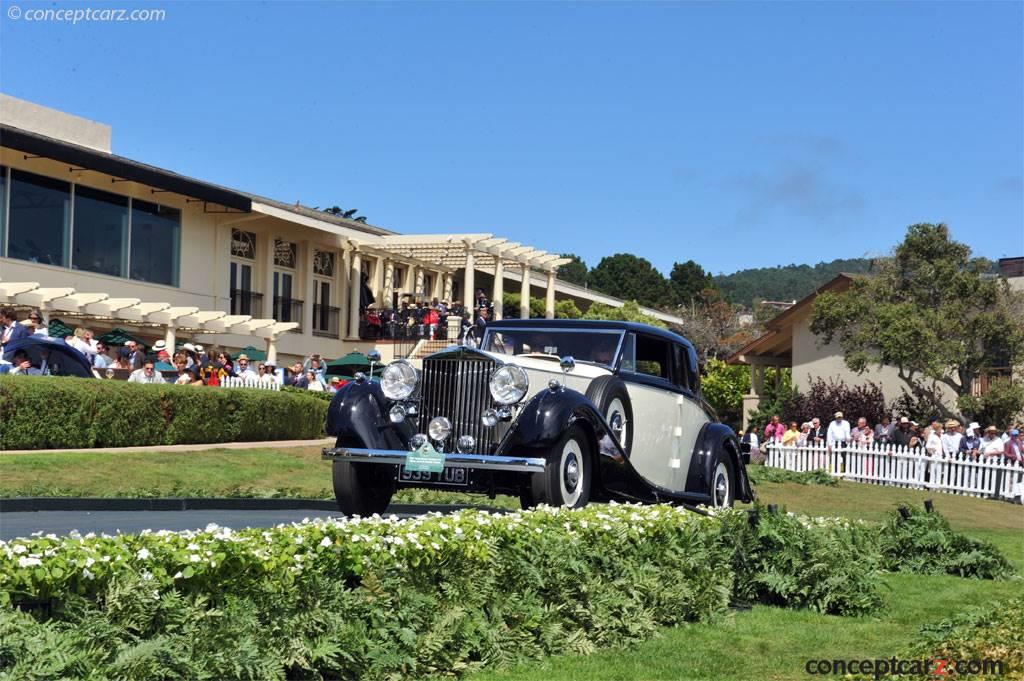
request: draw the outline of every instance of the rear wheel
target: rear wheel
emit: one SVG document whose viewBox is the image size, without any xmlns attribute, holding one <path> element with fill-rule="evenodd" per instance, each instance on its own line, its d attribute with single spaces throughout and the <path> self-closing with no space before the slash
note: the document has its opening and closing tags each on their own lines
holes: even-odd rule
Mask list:
<svg viewBox="0 0 1024 681">
<path fill-rule="evenodd" d="M 720 508 L 732 507 L 735 500 L 735 486 L 736 476 L 733 462 L 727 453 L 723 452 L 720 455 L 712 476 L 710 493 L 712 506 Z"/>
<path fill-rule="evenodd" d="M 394 480 L 390 477 L 391 467 L 382 465 L 353 463 L 345 461 L 333 461 L 333 489 L 339 509 L 347 515 L 371 516 L 375 513 L 384 513 L 389 505 L 395 490 Z"/>
<path fill-rule="evenodd" d="M 551 506 L 566 506 L 572 508 L 578 508 L 586 505 L 590 497 L 591 484 L 593 476 L 590 438 L 580 425 L 572 425 L 548 453 L 545 472 L 533 474 L 531 496 L 534 503 L 545 503 Z"/>
</svg>

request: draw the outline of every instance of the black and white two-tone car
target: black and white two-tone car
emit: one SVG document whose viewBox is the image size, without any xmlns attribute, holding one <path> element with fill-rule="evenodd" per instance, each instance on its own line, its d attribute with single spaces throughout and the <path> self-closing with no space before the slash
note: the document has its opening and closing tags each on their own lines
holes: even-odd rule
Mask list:
<svg viewBox="0 0 1024 681">
<path fill-rule="evenodd" d="M 491 322 L 477 347 L 453 346 L 422 359 L 422 368 L 402 359 L 386 365 L 378 383 L 359 374 L 333 397 L 327 417 L 327 434 L 338 437 L 335 447 L 322 452 L 333 464 L 333 485 L 339 508 L 347 514 L 367 515 L 384 511 L 398 488 L 417 487 L 520 496 L 524 508 L 537 504 L 578 507 L 591 501 L 616 500 L 730 506 L 735 500 L 752 501 L 753 495 L 745 469 L 746 457 L 732 429 L 720 423 L 701 397 L 697 359 L 692 345 L 679 335 L 647 325 L 630 322 L 532 319 Z"/>
</svg>

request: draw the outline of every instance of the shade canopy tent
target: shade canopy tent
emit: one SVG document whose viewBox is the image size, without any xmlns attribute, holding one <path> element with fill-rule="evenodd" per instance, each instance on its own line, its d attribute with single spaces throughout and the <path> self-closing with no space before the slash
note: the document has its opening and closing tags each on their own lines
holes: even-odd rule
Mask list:
<svg viewBox="0 0 1024 681">
<path fill-rule="evenodd" d="M 98 340 L 109 346 L 123 346 L 129 341 L 133 341 L 140 345 L 145 345 L 144 341 L 132 335 L 123 328 L 118 327 L 99 337 Z"/>
<path fill-rule="evenodd" d="M 42 367 L 43 353 L 47 355 L 46 360 L 47 366 L 51 374 L 56 375 L 87 377 L 94 377 L 90 363 L 83 353 L 68 345 L 64 341 L 37 335 L 33 335 L 10 342 L 5 346 L 3 356 L 6 361 L 13 362 L 15 354 L 20 350 L 25 351 L 33 367 L 38 368 Z"/>
<path fill-rule="evenodd" d="M 73 334 L 73 329 L 59 319 L 54 318 L 49 321 L 47 328 L 47 332 L 50 337 L 57 338 L 62 338 Z"/>
<path fill-rule="evenodd" d="M 250 361 L 261 362 L 266 360 L 266 352 L 250 345 L 240 350 L 235 356 L 236 360 L 238 355 L 245 354 Z"/>
<path fill-rule="evenodd" d="M 370 368 L 370 363 L 366 355 L 359 352 L 352 352 L 340 358 L 328 362 L 326 366 L 326 375 L 336 375 L 346 377 L 351 377 L 358 371 L 369 372 Z"/>
</svg>

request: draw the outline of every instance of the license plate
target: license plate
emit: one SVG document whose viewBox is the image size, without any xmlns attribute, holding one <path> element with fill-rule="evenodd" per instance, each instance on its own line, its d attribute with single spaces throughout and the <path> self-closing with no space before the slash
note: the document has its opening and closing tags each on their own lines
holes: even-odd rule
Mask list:
<svg viewBox="0 0 1024 681">
<path fill-rule="evenodd" d="M 400 472 L 399 479 L 402 482 L 415 483 L 423 483 L 440 485 L 464 486 L 468 485 L 468 469 L 463 467 L 447 467 L 442 471 L 438 473 L 418 471 L 407 471 L 403 465 Z"/>
</svg>

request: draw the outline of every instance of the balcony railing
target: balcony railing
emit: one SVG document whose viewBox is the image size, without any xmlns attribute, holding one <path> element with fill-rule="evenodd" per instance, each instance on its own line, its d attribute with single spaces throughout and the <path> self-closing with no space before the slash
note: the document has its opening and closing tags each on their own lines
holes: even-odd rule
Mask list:
<svg viewBox="0 0 1024 681">
<path fill-rule="evenodd" d="M 259 317 L 262 313 L 262 303 L 263 295 L 257 292 L 240 289 L 231 289 L 230 315 L 247 315 Z"/>
<path fill-rule="evenodd" d="M 294 332 L 301 332 L 302 314 L 303 301 L 289 298 L 279 297 L 274 297 L 273 318 L 279 322 L 294 322 L 301 325 L 292 331 Z"/>
<path fill-rule="evenodd" d="M 316 336 L 333 338 L 337 339 L 340 338 L 339 322 L 340 309 L 336 307 L 314 304 L 313 311 L 312 335 Z"/>
</svg>

